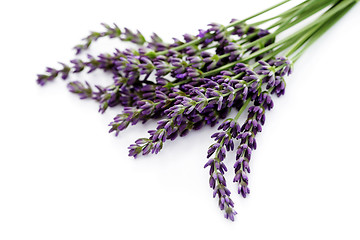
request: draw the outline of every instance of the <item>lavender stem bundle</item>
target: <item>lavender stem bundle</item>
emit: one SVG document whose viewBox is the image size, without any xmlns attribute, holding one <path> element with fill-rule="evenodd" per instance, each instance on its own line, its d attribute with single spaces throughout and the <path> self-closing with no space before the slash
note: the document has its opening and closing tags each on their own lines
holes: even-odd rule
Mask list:
<svg viewBox="0 0 360 240">
<path fill-rule="evenodd" d="M 217 196 L 220 209 L 224 211 L 224 217 L 233 221 L 236 214 L 225 177 L 228 168 L 224 163 L 227 153 L 233 151 L 236 157 L 233 167 L 235 175 L 233 181 L 238 187 L 238 193 L 245 198 L 250 193 L 249 184 L 250 163 L 252 152 L 257 148 L 256 135 L 261 132 L 265 122 L 266 112 L 274 108 L 273 96 L 281 97 L 285 92 L 285 77 L 291 74 L 293 65 L 309 46 L 313 43 L 355 5 L 357 0 L 307 0 L 273 17 L 255 22 L 250 21 L 290 1 L 287 0 L 243 20 L 233 20 L 227 25 L 211 23 L 207 29 L 201 29 L 197 35 L 184 34 L 182 40 L 175 38 L 172 43 L 166 43 L 155 33 L 148 40 L 138 31 L 134 32 L 126 28 L 122 29 L 115 25 L 102 24 L 105 29 L 103 32 L 92 32 L 79 44 L 75 46 L 76 54 L 80 54 L 89 49 L 94 42 L 105 37 L 114 38 L 135 43 L 134 49 L 116 50 L 112 54 L 103 53 L 98 56 L 87 55 L 87 60 L 78 58 L 71 60 L 70 64 L 60 63 L 60 68 L 47 68 L 45 74 L 38 74 L 37 84 L 44 85 L 58 77 L 66 80 L 76 73 L 84 71 L 90 73 L 96 70 L 112 73 L 113 82 L 110 86 L 91 85 L 87 82 L 73 81 L 67 85 L 70 92 L 78 94 L 81 99 L 93 99 L 99 103 L 99 112 L 103 113 L 110 107 L 122 105 L 124 110 L 117 115 L 109 125 L 109 132 L 114 132 L 116 136 L 130 125 L 146 122 L 151 119 L 157 119 L 157 128 L 149 131 L 149 136 L 137 140 L 129 146 L 129 156 L 136 157 L 140 155 L 159 153 L 167 141 L 188 135 L 191 131 L 201 129 L 204 125 L 217 126 L 218 131 L 211 136 L 215 142 L 207 149 L 207 160 L 204 167 L 209 169 L 209 184 L 213 191 L 213 197 Z M 278 40 L 278 36 L 315 14 L 319 15 L 316 19 L 284 38 Z M 244 123 L 239 122 L 240 117 L 246 110 L 248 115 Z M 234 109 L 238 113 L 232 118 L 228 115 Z"/>
</svg>

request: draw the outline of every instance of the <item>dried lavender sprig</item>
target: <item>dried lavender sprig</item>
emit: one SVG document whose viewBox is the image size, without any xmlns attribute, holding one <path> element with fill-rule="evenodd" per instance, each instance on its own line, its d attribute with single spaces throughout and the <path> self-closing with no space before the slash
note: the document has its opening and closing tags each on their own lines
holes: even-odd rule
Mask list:
<svg viewBox="0 0 360 240">
<path fill-rule="evenodd" d="M 223 175 L 227 170 L 226 166 L 223 162 L 226 156 L 226 151 L 232 151 L 234 148 L 234 140 L 240 133 L 240 126 L 237 121 L 242 112 L 245 110 L 251 99 L 252 98 L 248 98 L 239 111 L 235 118 L 230 118 L 224 121 L 217 129 L 222 131 L 216 133 L 211 136 L 216 142 L 209 147 L 207 157 L 209 159 L 203 168 L 210 167 L 209 173 L 210 175 L 209 182 L 210 186 L 214 191 L 213 198 L 218 194 L 219 202 L 219 206 L 221 210 L 225 210 L 224 217 L 233 221 L 234 221 L 234 217 L 237 213 L 233 208 L 234 204 L 230 197 L 231 192 L 226 188 L 226 181 Z M 214 158 L 209 158 L 214 155 Z"/>
<path fill-rule="evenodd" d="M 257 133 L 262 131 L 262 127 L 265 122 L 265 111 L 270 111 L 273 107 L 273 102 L 271 98 L 270 93 L 276 94 L 278 97 L 284 94 L 285 90 L 285 86 L 283 80 L 283 76 L 291 74 L 291 62 L 287 59 L 283 57 L 278 57 L 277 59 L 271 60 L 267 63 L 263 61 L 259 61 L 261 68 L 256 73 L 264 76 L 259 86 L 259 91 L 264 84 L 268 90 L 264 90 L 260 93 L 254 95 L 254 106 L 251 106 L 248 110 L 248 115 L 247 119 L 241 128 L 241 132 L 237 137 L 241 142 L 237 148 L 236 157 L 236 161 L 234 165 L 235 175 L 233 181 L 238 183 L 238 193 L 242 195 L 245 198 L 250 192 L 248 185 L 248 175 L 250 172 L 250 168 L 249 164 L 251 157 L 252 151 L 256 149 L 257 146 L 255 137 Z"/>
<path fill-rule="evenodd" d="M 261 106 L 251 106 L 248 111 L 249 113 L 248 118 L 242 126 L 241 128 L 241 132 L 236 138 L 241 140 L 241 144 L 238 146 L 236 154 L 236 161 L 234 165 L 235 172 L 235 176 L 233 181 L 238 183 L 238 193 L 242 195 L 245 199 L 245 196 L 250 193 L 248 186 L 248 180 L 247 173 L 250 173 L 249 160 L 250 162 L 252 150 L 256 149 L 256 142 L 255 138 L 256 134 L 262 130 L 261 124 L 262 126 L 265 121 L 265 114 L 264 116 L 265 109 Z"/>
<path fill-rule="evenodd" d="M 63 65 L 62 66 L 62 68 L 57 70 L 57 69 L 52 68 L 48 67 L 46 69 L 47 74 L 38 74 L 37 77 L 37 83 L 42 86 L 46 84 L 48 81 L 52 81 L 53 80 L 59 75 L 61 75 L 61 77 L 63 80 L 67 79 L 71 69 L 68 65 L 65 64 L 60 62 L 59 64 Z"/>
<path fill-rule="evenodd" d="M 186 135 L 188 131 L 187 128 L 193 123 L 185 117 L 184 114 L 189 111 L 189 107 L 176 105 L 166 110 L 168 118 L 158 121 L 158 126 L 156 130 L 149 130 L 150 137 L 146 139 L 146 138 L 142 138 L 142 140 L 147 139 L 144 141 L 138 140 L 133 144 L 129 146 L 129 156 L 133 156 L 136 157 L 140 152 L 144 155 L 148 154 L 151 152 L 157 154 L 162 148 L 164 142 L 168 139 L 173 139 L 177 137 L 177 135 Z"/>
<path fill-rule="evenodd" d="M 88 36 L 83 39 L 84 43 L 76 45 L 74 48 L 76 51 L 76 55 L 77 55 L 84 51 L 88 49 L 93 42 L 99 40 L 97 39 L 105 37 L 114 38 L 118 38 L 123 41 L 130 41 L 139 45 L 143 45 L 146 41 L 144 37 L 141 33 L 142 32 L 138 31 L 135 33 L 129 29 L 125 27 L 123 32 L 114 22 L 113 27 L 110 26 L 110 25 L 103 23 L 100 24 L 107 30 L 102 32 L 98 32 L 92 31 Z"/>
<path fill-rule="evenodd" d="M 71 68 L 68 64 L 60 63 L 62 68 L 58 69 L 47 67 L 46 72 L 48 74 L 39 74 L 37 79 L 37 83 L 42 86 L 48 82 L 53 80 L 60 75 L 63 80 L 68 79 L 70 73 L 77 73 L 81 72 L 89 67 L 88 74 L 97 69 L 103 69 L 105 72 L 113 68 L 113 64 L 111 55 L 107 54 L 100 54 L 97 59 L 91 55 L 87 54 L 88 61 L 84 61 L 80 59 L 74 59 L 70 61 L 73 66 Z"/>
<path fill-rule="evenodd" d="M 89 83 L 87 82 L 85 82 L 85 85 L 78 81 L 72 81 L 74 82 L 70 82 L 67 86 L 69 91 L 71 92 L 79 95 L 80 99 L 92 98 L 93 96 L 93 90 Z"/>
</svg>

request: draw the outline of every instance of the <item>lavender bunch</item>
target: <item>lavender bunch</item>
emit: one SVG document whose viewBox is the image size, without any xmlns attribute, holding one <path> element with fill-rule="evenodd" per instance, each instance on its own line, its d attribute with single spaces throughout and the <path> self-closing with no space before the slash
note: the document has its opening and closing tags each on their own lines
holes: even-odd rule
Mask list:
<svg viewBox="0 0 360 240">
<path fill-rule="evenodd" d="M 224 211 L 224 217 L 233 221 L 236 214 L 225 177 L 227 170 L 224 160 L 229 152 L 235 152 L 235 162 L 233 166 L 235 174 L 233 181 L 237 184 L 238 193 L 245 198 L 250 192 L 249 185 L 250 162 L 252 153 L 257 147 L 256 138 L 265 123 L 265 113 L 274 107 L 273 96 L 281 97 L 285 92 L 285 77 L 291 74 L 293 65 L 308 47 L 356 4 L 356 0 L 335 0 L 327 1 L 307 0 L 276 16 L 256 22 L 249 22 L 255 18 L 289 1 L 287 0 L 243 20 L 231 20 L 228 25 L 212 23 L 194 35 L 184 34 L 182 40 L 175 37 L 173 43 L 166 43 L 155 33 L 147 41 L 140 31 L 132 31 L 127 28 L 122 29 L 115 25 L 102 24 L 105 29 L 103 32 L 91 32 L 82 42 L 74 47 L 77 55 L 86 51 L 96 41 L 103 37 L 116 38 L 134 43 L 134 48 L 121 50 L 115 49 L 113 53 L 103 53 L 97 56 L 87 55 L 86 59 L 74 58 L 69 64 L 61 63 L 59 69 L 47 67 L 45 74 L 38 74 L 37 83 L 42 86 L 58 77 L 65 80 L 80 72 L 85 71 L 89 74 L 97 70 L 111 73 L 113 82 L 107 86 L 78 81 L 69 82 L 67 86 L 69 91 L 77 95 L 82 99 L 93 99 L 99 103 L 99 112 L 103 113 L 110 107 L 123 106 L 122 112 L 116 115 L 109 125 L 109 132 L 114 132 L 116 136 L 131 125 L 152 120 L 158 121 L 156 129 L 148 131 L 149 136 L 137 140 L 129 146 L 129 156 L 137 157 L 143 155 L 159 153 L 167 141 L 182 137 L 207 125 L 214 127 L 221 121 L 217 131 L 211 137 L 215 141 L 208 149 L 205 168 L 209 168 L 209 184 L 213 191 L 213 196 L 218 198 L 219 208 Z M 323 9 L 327 9 L 320 17 L 284 38 L 279 40 L 277 36 Z M 248 116 L 244 123 L 239 122 L 240 117 L 247 110 Z M 230 112 L 237 112 L 235 117 L 229 117 Z M 274 24 L 268 25 L 271 20 L 276 20 Z"/>
</svg>

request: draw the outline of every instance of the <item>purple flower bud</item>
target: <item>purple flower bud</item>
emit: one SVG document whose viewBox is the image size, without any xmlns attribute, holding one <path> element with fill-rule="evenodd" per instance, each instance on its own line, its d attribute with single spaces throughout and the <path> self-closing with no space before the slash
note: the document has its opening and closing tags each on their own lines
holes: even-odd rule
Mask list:
<svg viewBox="0 0 360 240">
<path fill-rule="evenodd" d="M 243 170 L 248 172 L 249 173 L 250 173 L 250 169 L 248 161 L 244 161 L 243 164 Z"/>
<path fill-rule="evenodd" d="M 226 151 L 224 147 L 223 146 L 220 150 L 219 154 L 218 158 L 219 156 L 220 161 L 223 161 L 226 155 Z"/>
<path fill-rule="evenodd" d="M 242 181 L 247 184 L 246 185 L 248 184 L 248 178 L 246 174 L 242 174 L 241 177 Z"/>
<path fill-rule="evenodd" d="M 239 184 L 238 189 L 238 193 L 241 194 L 245 199 L 246 197 L 246 195 L 250 193 L 250 189 L 246 186 Z"/>
<path fill-rule="evenodd" d="M 226 182 L 222 174 L 219 174 L 218 177 L 219 182 L 223 185 L 226 186 Z"/>
<path fill-rule="evenodd" d="M 219 98 L 218 102 L 217 103 L 218 106 L 217 109 L 219 112 L 221 110 L 223 101 L 223 97 L 222 94 Z"/>
<path fill-rule="evenodd" d="M 209 158 L 215 151 L 220 145 L 219 143 L 216 143 L 212 145 L 209 147 L 207 154 L 208 152 L 207 158 Z"/>
<path fill-rule="evenodd" d="M 145 155 L 149 153 L 150 153 L 150 152 L 152 148 L 152 144 L 151 143 L 147 143 L 143 149 L 142 150 L 142 154 Z"/>
<path fill-rule="evenodd" d="M 219 169 L 220 167 L 220 166 L 219 162 L 215 162 L 214 167 L 215 165 L 215 168 Z"/>
<path fill-rule="evenodd" d="M 215 179 L 211 177 L 209 179 L 209 183 L 210 187 L 214 189 L 215 187 Z"/>
<path fill-rule="evenodd" d="M 213 198 L 215 198 L 217 193 L 218 193 L 218 190 L 217 185 L 213 191 Z"/>
<path fill-rule="evenodd" d="M 224 196 L 225 194 L 226 196 L 225 188 L 219 188 L 219 191 L 220 195 Z"/>
<path fill-rule="evenodd" d="M 148 142 L 148 139 L 142 138 L 138 139 L 134 142 L 139 145 L 140 145 L 144 144 Z"/>
<path fill-rule="evenodd" d="M 239 182 L 241 178 L 241 174 L 242 176 L 241 171 L 237 171 L 237 172 L 233 180 L 233 182 Z"/>
<path fill-rule="evenodd" d="M 227 168 L 224 163 L 221 162 L 220 165 L 220 171 L 223 172 L 227 172 Z"/>
<path fill-rule="evenodd" d="M 244 75 L 243 80 L 247 81 L 256 80 L 259 78 L 255 75 L 251 75 L 247 76 L 245 76 Z"/>
</svg>

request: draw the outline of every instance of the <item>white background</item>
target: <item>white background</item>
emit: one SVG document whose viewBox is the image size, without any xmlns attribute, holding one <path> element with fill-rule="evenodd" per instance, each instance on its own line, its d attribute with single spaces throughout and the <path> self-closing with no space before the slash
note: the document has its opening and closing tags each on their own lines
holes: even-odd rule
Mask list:
<svg viewBox="0 0 360 240">
<path fill-rule="evenodd" d="M 92 30 L 101 30 L 99 23 L 104 22 L 141 30 L 147 37 L 154 31 L 168 41 L 187 32 L 196 34 L 198 29 L 211 22 L 227 23 L 231 18 L 243 18 L 277 2 L 264 0 L 244 1 L 162 1 L 158 0 L 146 1 L 35 1 L 7 1 L 0 4 L 0 64 L 1 68 L 0 169 L 0 239 L 88 239 L 230 239 L 359 239 L 360 208 L 359 107 L 359 70 L 360 5 L 356 6 L 296 63 L 294 74 L 288 78 L 286 95 L 275 100 L 275 108 L 269 113 L 262 133 L 258 135 L 258 149 L 254 152 L 251 164 L 250 184 L 251 194 L 246 200 L 237 195 L 235 186 L 232 182 L 234 154 L 230 154 L 226 161 L 230 171 L 226 174 L 238 214 L 234 223 L 224 219 L 208 185 L 208 170 L 203 170 L 207 148 L 212 142 L 210 136 L 215 130 L 208 127 L 166 145 L 160 154 L 134 160 L 127 156 L 127 146 L 139 137 L 147 136 L 146 131 L 155 127 L 154 122 L 129 128 L 117 138 L 108 133 L 108 124 L 121 108 L 112 109 L 103 115 L 97 113 L 98 105 L 90 101 L 81 101 L 66 90 L 66 82 L 58 80 L 42 88 L 35 84 L 36 73 L 43 73 L 46 66 L 58 67 L 57 60 L 66 62 L 75 56 L 72 47 Z M 96 71 L 92 77 L 82 74 L 72 76 L 72 80 L 89 80 L 93 83 L 107 82 L 111 77 Z M 114 46 L 124 47 L 117 40 L 96 43 L 93 53 L 111 52 Z"/>
</svg>

